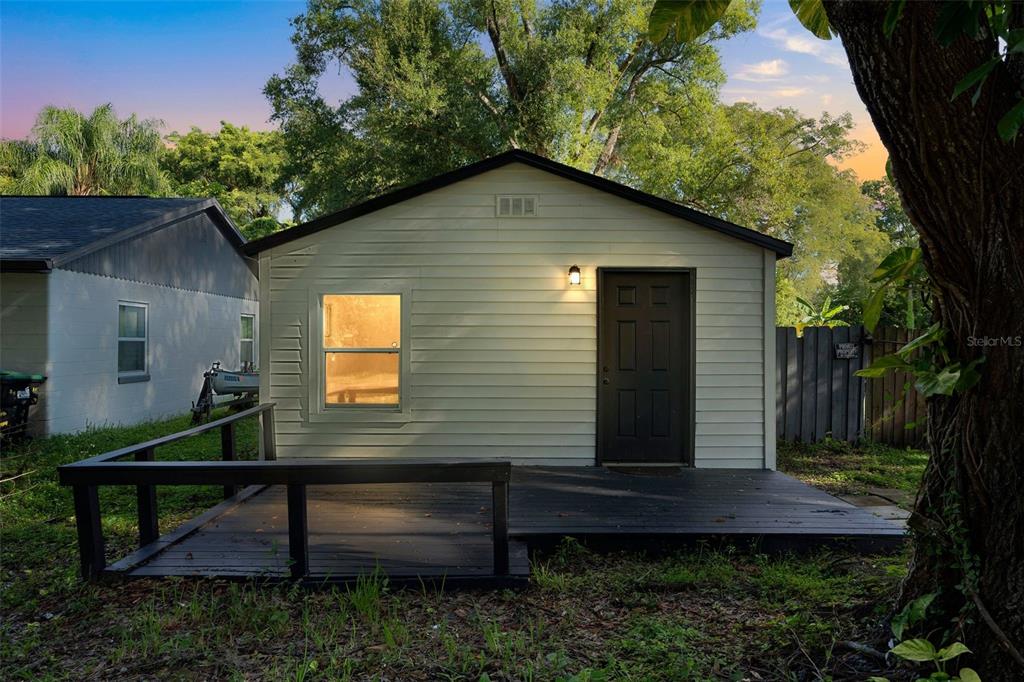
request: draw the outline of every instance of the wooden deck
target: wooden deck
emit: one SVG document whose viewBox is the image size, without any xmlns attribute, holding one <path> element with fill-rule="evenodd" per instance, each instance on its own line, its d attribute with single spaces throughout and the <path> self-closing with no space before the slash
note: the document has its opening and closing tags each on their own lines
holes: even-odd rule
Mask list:
<svg viewBox="0 0 1024 682">
<path fill-rule="evenodd" d="M 639 475 L 611 472 L 602 468 L 545 468 L 515 467 L 510 488 L 511 580 L 528 577 L 527 547 L 552 545 L 567 535 L 611 547 L 644 545 L 679 546 L 703 539 L 756 544 L 761 550 L 802 549 L 829 543 L 846 543 L 864 551 L 885 551 L 901 545 L 905 534 L 899 526 L 780 473 L 765 471 L 683 470 L 676 475 Z M 379 567 L 395 582 L 489 582 L 492 570 L 490 486 L 471 483 L 419 484 L 324 485 L 308 487 L 309 581 L 346 581 Z M 288 574 L 288 519 L 284 487 L 249 488 L 242 494 L 109 568 L 108 572 L 130 576 L 197 576 L 286 578 Z"/>
</svg>

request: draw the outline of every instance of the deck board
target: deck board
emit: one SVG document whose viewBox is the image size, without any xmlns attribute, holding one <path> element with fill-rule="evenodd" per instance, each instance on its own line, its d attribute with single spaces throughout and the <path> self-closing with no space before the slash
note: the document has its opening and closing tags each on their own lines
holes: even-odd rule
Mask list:
<svg viewBox="0 0 1024 682">
<path fill-rule="evenodd" d="M 640 475 L 612 472 L 599 467 L 575 468 L 516 467 L 510 487 L 511 574 L 521 577 L 528 575 L 527 545 L 550 543 L 566 536 L 628 544 L 630 539 L 645 538 L 663 542 L 723 538 L 779 541 L 786 547 L 836 541 L 863 542 L 865 549 L 895 547 L 905 538 L 903 528 L 783 474 L 769 471 L 686 469 L 675 475 Z M 310 579 L 347 578 L 381 569 L 393 579 L 456 576 L 485 579 L 492 571 L 490 488 L 479 483 L 309 486 L 308 495 Z M 288 570 L 286 494 L 282 486 L 273 486 L 257 493 L 252 490 L 192 531 L 163 542 L 159 551 L 133 566 L 121 564 L 119 571 L 131 576 L 287 577 Z"/>
</svg>

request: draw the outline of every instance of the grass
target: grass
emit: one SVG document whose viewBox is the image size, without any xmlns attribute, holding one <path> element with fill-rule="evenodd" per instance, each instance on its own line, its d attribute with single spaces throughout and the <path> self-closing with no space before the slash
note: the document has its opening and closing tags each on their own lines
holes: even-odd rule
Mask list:
<svg viewBox="0 0 1024 682">
<path fill-rule="evenodd" d="M 840 646 L 845 639 L 879 643 L 884 635 L 880 623 L 904 569 L 905 557 L 867 557 L 838 552 L 776 557 L 704 547 L 677 555 L 595 554 L 570 541 L 551 555 L 535 558 L 532 584 L 524 590 L 441 593 L 429 589 L 393 591 L 382 573 L 367 576 L 348 589 L 302 590 L 293 586 L 183 579 L 88 585 L 77 580 L 77 555 L 70 492 L 56 485 L 55 466 L 185 427 L 185 418 L 124 429 L 108 429 L 46 439 L 5 452 L 0 468 L 5 482 L 0 490 L 0 606 L 0 675 L 3 679 L 454 680 L 557 680 L 568 682 L 607 680 L 808 679 L 823 675 L 859 680 L 876 673 L 870 661 Z M 112 560 L 130 551 L 136 542 L 134 490 L 103 490 L 104 528 Z M 219 487 L 169 487 L 158 492 L 163 530 L 220 501 Z M 219 454 L 218 433 L 158 451 L 159 458 L 213 458 Z M 239 441 L 252 455 L 256 440 L 255 422 L 239 428 Z"/>
<path fill-rule="evenodd" d="M 815 486 L 836 494 L 867 494 L 871 488 L 895 489 L 903 493 L 901 503 L 911 502 L 918 489 L 929 455 L 921 450 L 895 448 L 875 443 L 852 445 L 843 441 L 827 440 L 812 445 L 779 442 L 778 465 L 781 470 Z"/>
</svg>

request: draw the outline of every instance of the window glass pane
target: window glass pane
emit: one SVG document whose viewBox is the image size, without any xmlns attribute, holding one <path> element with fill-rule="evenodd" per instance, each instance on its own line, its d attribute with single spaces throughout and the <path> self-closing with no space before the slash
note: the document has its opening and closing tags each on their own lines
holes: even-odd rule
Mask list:
<svg viewBox="0 0 1024 682">
<path fill-rule="evenodd" d="M 145 371 L 145 341 L 118 341 L 118 372 L 124 372 Z"/>
<path fill-rule="evenodd" d="M 324 331 L 323 343 L 325 348 L 400 348 L 400 295 L 325 295 L 323 299 Z"/>
<path fill-rule="evenodd" d="M 399 401 L 399 353 L 351 353 L 339 352 L 326 354 L 326 373 L 325 400 L 326 404 L 384 404 L 397 405 Z"/>
<path fill-rule="evenodd" d="M 137 306 L 119 305 L 119 336 L 131 338 L 145 338 L 145 308 Z"/>
<path fill-rule="evenodd" d="M 241 338 L 250 340 L 254 338 L 254 316 L 244 315 L 241 318 Z"/>
<path fill-rule="evenodd" d="M 240 349 L 241 355 L 240 359 L 242 363 L 253 363 L 253 341 L 249 340 L 242 340 Z"/>
</svg>

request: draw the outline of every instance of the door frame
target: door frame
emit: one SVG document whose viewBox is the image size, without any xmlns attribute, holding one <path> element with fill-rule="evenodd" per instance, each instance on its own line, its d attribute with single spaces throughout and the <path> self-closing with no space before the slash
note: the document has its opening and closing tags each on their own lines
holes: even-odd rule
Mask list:
<svg viewBox="0 0 1024 682">
<path fill-rule="evenodd" d="M 697 267 L 604 267 L 597 267 L 596 314 L 596 328 L 595 399 L 596 403 L 595 418 L 595 465 L 600 467 L 604 464 L 601 460 L 601 350 L 601 316 L 603 303 L 602 296 L 605 273 L 671 273 L 688 274 L 688 313 L 684 325 L 688 331 L 689 351 L 688 366 L 686 371 L 688 412 L 684 417 L 688 426 L 688 433 L 684 441 L 684 452 L 680 453 L 679 465 L 694 468 L 695 462 L 696 331 L 696 287 Z M 674 465 L 667 463 L 656 463 L 651 465 L 637 464 L 632 466 L 652 466 L 662 467 Z"/>
</svg>

